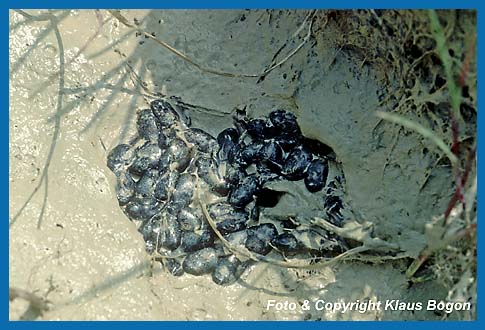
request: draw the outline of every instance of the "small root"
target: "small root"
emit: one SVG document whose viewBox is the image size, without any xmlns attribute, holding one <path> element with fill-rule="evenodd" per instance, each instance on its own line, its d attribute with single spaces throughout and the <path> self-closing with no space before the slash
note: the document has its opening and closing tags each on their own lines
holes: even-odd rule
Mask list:
<svg viewBox="0 0 485 330">
<path fill-rule="evenodd" d="M 251 252 L 249 250 L 236 247 L 227 241 L 217 228 L 214 219 L 210 216 L 203 198 L 200 195 L 200 189 L 197 190 L 199 203 L 203 213 L 207 221 L 224 246 L 234 254 L 259 262 L 263 262 L 277 266 L 286 268 L 301 269 L 319 269 L 331 266 L 339 261 L 348 260 L 353 256 L 359 256 L 360 254 L 373 248 L 371 244 L 368 245 L 364 244 L 346 251 L 332 258 L 320 258 L 304 259 L 297 262 L 276 259 L 266 256 Z M 329 226 L 338 234 L 339 232 L 345 234 L 341 229 L 321 219 L 325 224 Z M 374 261 L 378 261 L 380 256 L 374 256 Z M 310 264 L 316 260 L 320 260 L 318 263 Z M 360 260 L 366 258 L 366 256 L 360 256 Z M 372 244 L 376 246 L 378 244 Z M 396 248 L 393 245 L 392 248 Z"/>
<path fill-rule="evenodd" d="M 130 23 L 120 12 L 119 10 L 109 10 L 109 13 L 118 20 L 121 24 L 134 29 L 141 34 L 157 43 L 170 51 L 198 69 L 204 72 L 221 76 L 237 78 L 259 78 L 258 82 L 262 81 L 273 70 L 281 66 L 298 52 L 310 38 L 312 31 L 313 19 L 317 10 L 312 10 L 306 17 L 301 25 L 294 34 L 293 37 L 299 34 L 305 25 L 308 24 L 308 30 L 306 35 L 300 44 L 285 57 L 280 61 L 263 70 L 263 72 L 258 74 L 228 72 L 212 68 L 204 67 L 183 53 L 162 40 Z M 278 54 L 284 47 L 281 47 L 273 58 L 273 62 Z"/>
<path fill-rule="evenodd" d="M 259 74 L 232 73 L 204 67 L 196 62 L 180 51 L 161 40 L 157 38 L 151 34 L 143 30 L 132 24 L 117 10 L 109 10 L 110 14 L 116 18 L 119 22 L 128 27 L 136 30 L 147 38 L 154 40 L 157 43 L 167 49 L 187 62 L 202 71 L 213 74 L 227 77 L 256 78 L 260 76 Z"/>
<path fill-rule="evenodd" d="M 400 136 L 402 130 L 402 126 L 399 126 L 397 133 L 393 133 L 395 134 L 394 139 L 390 148 L 388 149 L 390 149 L 386 158 L 386 162 L 384 164 L 382 168 L 381 176 L 381 180 L 384 180 L 384 176 L 387 166 L 391 164 L 390 161 L 391 156 L 399 140 L 399 136 Z"/>
</svg>

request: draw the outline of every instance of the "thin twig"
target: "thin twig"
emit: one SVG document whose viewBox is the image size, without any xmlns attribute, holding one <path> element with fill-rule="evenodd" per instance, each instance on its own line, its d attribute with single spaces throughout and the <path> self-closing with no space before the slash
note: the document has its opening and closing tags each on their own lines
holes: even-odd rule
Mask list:
<svg viewBox="0 0 485 330">
<path fill-rule="evenodd" d="M 235 247 L 231 243 L 227 241 L 217 228 L 216 224 L 210 215 L 204 202 L 200 197 L 200 189 L 198 189 L 198 197 L 200 206 L 207 221 L 216 235 L 227 249 L 234 253 L 250 259 L 254 261 L 259 261 L 286 268 L 307 269 L 321 269 L 332 265 L 339 261 L 340 261 L 354 255 L 370 250 L 370 248 L 364 245 L 346 251 L 333 258 L 324 258 L 318 259 L 324 261 L 314 264 L 304 264 L 274 259 L 272 258 Z M 309 263 L 312 260 L 301 260 Z"/>
<path fill-rule="evenodd" d="M 474 147 L 469 153 L 463 174 L 459 183 L 460 187 L 464 187 L 468 179 L 468 176 L 474 161 L 476 152 Z M 450 201 L 446 210 L 444 214 L 445 216 L 445 225 L 448 225 L 448 219 L 451 212 L 456 203 L 459 199 L 459 196 L 461 189 L 456 189 L 455 193 Z"/>
<path fill-rule="evenodd" d="M 447 156 L 450 160 L 452 164 L 456 164 L 458 160 L 456 156 L 454 155 L 450 149 L 434 132 L 418 123 L 398 115 L 384 112 L 378 110 L 376 113 L 379 118 L 398 124 L 415 131 L 422 135 L 423 137 L 428 138 L 436 144 Z"/>
<path fill-rule="evenodd" d="M 180 51 L 149 33 L 130 23 L 119 11 L 113 10 L 109 10 L 110 14 L 116 18 L 124 25 L 130 28 L 136 29 L 136 30 L 147 38 L 151 39 L 200 70 L 205 72 L 217 75 L 229 77 L 250 78 L 259 78 L 258 82 L 263 80 L 270 72 L 284 64 L 289 59 L 297 53 L 310 38 L 313 22 L 313 17 L 316 11 L 315 9 L 309 13 L 300 27 L 294 34 L 298 34 L 305 24 L 307 24 L 308 18 L 310 21 L 307 34 L 301 43 L 282 60 L 266 69 L 262 73 L 258 74 L 236 73 L 223 71 L 211 68 L 204 67 Z"/>
<path fill-rule="evenodd" d="M 180 51 L 161 40 L 149 33 L 128 22 L 128 20 L 117 11 L 113 10 L 108 11 L 124 25 L 131 28 L 135 29 L 146 37 L 153 40 L 173 53 L 180 57 L 187 62 L 196 67 L 200 70 L 205 72 L 223 76 L 232 77 L 246 77 L 255 78 L 261 76 L 258 74 L 232 73 L 204 67 L 196 62 Z"/>
<path fill-rule="evenodd" d="M 298 34 L 306 23 L 308 18 L 309 20 L 310 18 L 310 24 L 309 22 L 308 30 L 306 35 L 300 44 L 283 59 L 277 63 L 264 70 L 259 79 L 258 82 L 262 81 L 270 72 L 277 68 L 281 66 L 298 52 L 310 38 L 312 31 L 313 22 L 313 18 L 316 12 L 316 10 L 314 10 L 309 13 L 300 27 L 297 31 L 293 36 L 294 37 Z"/>
<path fill-rule="evenodd" d="M 135 87 L 136 86 L 141 87 L 145 92 L 148 95 L 152 98 L 159 98 L 165 96 L 160 93 L 158 94 L 151 91 L 146 87 L 146 85 L 141 77 L 136 72 L 132 65 L 130 63 L 127 56 L 119 50 L 115 49 L 115 51 L 118 55 L 126 60 L 125 65 L 127 66 L 127 70 L 130 74 L 131 76 L 129 77 Z M 139 90 L 139 88 L 137 88 L 137 92 L 144 97 L 147 102 L 148 105 L 149 103 L 146 98 Z"/>
<path fill-rule="evenodd" d="M 451 161 L 450 154 L 456 159 L 452 163 L 456 188 L 454 193 L 446 208 L 442 225 L 443 231 L 441 235 L 441 241 L 438 247 L 426 246 L 405 272 L 408 278 L 412 277 L 417 271 L 429 258 L 435 251 L 454 241 L 459 240 L 472 233 L 475 232 L 476 226 L 474 223 L 461 230 L 459 233 L 446 237 L 447 231 L 451 221 L 450 215 L 458 201 L 462 202 L 462 210 L 466 210 L 467 206 L 463 197 L 463 191 L 473 164 L 475 159 L 475 147 L 470 151 L 466 161 L 465 168 L 461 172 L 459 161 L 459 140 L 458 142 L 459 131 L 458 122 L 461 117 L 460 111 L 461 95 L 461 88 L 463 87 L 468 69 L 468 54 L 472 52 L 472 49 L 468 48 L 465 58 L 459 77 L 458 84 L 456 81 L 452 69 L 452 59 L 449 53 L 446 44 L 446 40 L 447 36 L 444 34 L 436 11 L 430 9 L 429 17 L 434 38 L 436 42 L 436 48 L 440 57 L 445 73 L 447 80 L 447 85 L 452 111 L 450 115 L 452 124 L 452 146 L 451 150 L 446 146 L 446 153 Z M 443 141 L 438 139 L 435 143 Z"/>
</svg>

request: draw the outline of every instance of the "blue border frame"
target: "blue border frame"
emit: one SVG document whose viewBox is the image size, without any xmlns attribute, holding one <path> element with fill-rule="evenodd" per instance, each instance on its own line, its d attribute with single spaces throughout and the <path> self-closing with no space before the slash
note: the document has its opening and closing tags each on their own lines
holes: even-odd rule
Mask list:
<svg viewBox="0 0 485 330">
<path fill-rule="evenodd" d="M 7 220 L 9 219 L 8 188 L 8 165 L 9 117 L 8 88 L 9 84 L 8 67 L 8 49 L 9 17 L 8 10 L 12 8 L 120 8 L 133 9 L 156 8 L 206 8 L 219 9 L 242 8 L 333 8 L 340 9 L 363 8 L 373 8 L 424 9 L 428 8 L 447 9 L 476 9 L 478 20 L 477 59 L 484 54 L 485 15 L 483 1 L 462 0 L 458 1 L 445 0 L 437 1 L 408 0 L 404 1 L 366 0 L 324 1 L 292 0 L 270 1 L 266 0 L 228 1 L 221 0 L 200 2 L 193 0 L 188 0 L 164 3 L 145 1 L 108 0 L 100 1 L 58 1 L 49 0 L 45 1 L 4 1 L 0 3 L 1 9 L 1 33 L 5 48 L 2 52 L 2 64 L 0 68 L 2 76 L 2 101 L 4 111 L 0 114 L 3 128 L 0 132 L 2 138 L 0 170 L 6 175 L 0 188 L 2 199 L 2 212 Z M 478 284 L 477 321 L 471 322 L 437 322 L 433 321 L 421 322 L 414 321 L 406 322 L 405 326 L 416 328 L 434 328 L 449 329 L 457 327 L 476 328 L 484 328 L 481 294 L 483 286 L 480 278 L 483 273 L 483 262 L 479 259 L 477 272 Z M 401 328 L 404 324 L 400 322 L 285 322 L 284 327 L 290 329 L 303 329 L 308 327 L 333 328 L 350 327 L 369 328 L 380 327 Z M 162 324 L 150 322 L 110 322 L 106 323 L 90 322 L 62 322 L 61 326 L 68 328 L 75 328 L 87 326 L 104 327 L 119 329 L 125 329 L 137 327 L 172 327 L 181 329 L 187 326 L 195 326 L 191 323 L 170 321 Z M 8 322 L 8 315 L 7 284 L 1 287 L 1 311 L 2 315 L 1 326 L 21 329 L 42 328 L 54 327 L 56 323 L 46 322 Z M 478 103 L 477 160 L 484 154 L 480 142 L 484 119 L 480 112 L 485 90 L 480 80 L 478 84 Z M 2 278 L 2 283 L 8 283 L 8 230 L 6 220 L 2 232 L 4 247 L 1 251 L 4 270 Z M 244 322 L 205 322 L 196 326 L 224 329 L 229 326 L 242 329 L 249 325 Z M 250 326 L 255 329 L 263 329 L 281 327 L 282 323 L 257 321 L 251 322 Z M 484 66 L 477 62 L 477 77 L 484 77 Z M 478 184 L 478 205 L 482 204 L 481 188 Z M 481 181 L 481 166 L 478 162 L 478 181 Z M 479 238 L 482 231 L 479 226 L 478 231 Z M 478 208 L 478 215 L 482 214 Z"/>
<path fill-rule="evenodd" d="M 371 0 L 314 1 L 308 0 L 282 0 L 278 1 L 264 0 L 229 1 L 219 0 L 203 1 L 187 0 L 162 3 L 151 1 L 142 1 L 130 2 L 125 0 L 117 1 L 112 0 L 96 1 L 91 0 L 87 1 L 58 1 L 54 0 L 36 1 L 10 1 L 6 2 L 7 8 L 21 8 L 25 9 L 34 8 L 113 8 L 140 9 L 165 8 L 197 8 L 202 9 L 206 8 L 217 9 L 246 8 L 328 8 L 341 9 L 364 8 L 373 8 L 384 9 L 388 8 L 417 9 L 435 8 L 440 9 L 471 9 L 480 7 L 480 1 L 476 0 L 464 0 L 460 1 L 446 0 L 441 1 L 433 0 L 424 1 L 416 0 L 401 1 Z"/>
</svg>

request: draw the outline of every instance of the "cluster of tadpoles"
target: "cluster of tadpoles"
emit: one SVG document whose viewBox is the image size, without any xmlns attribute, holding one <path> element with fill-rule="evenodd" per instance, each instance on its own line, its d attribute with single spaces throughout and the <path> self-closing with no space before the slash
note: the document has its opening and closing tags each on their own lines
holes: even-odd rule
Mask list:
<svg viewBox="0 0 485 330">
<path fill-rule="evenodd" d="M 327 232 L 322 233 L 300 228 L 297 222 L 288 219 L 260 222 L 260 208 L 271 207 L 269 200 L 278 198 L 278 193 L 266 188 L 267 183 L 277 180 L 303 180 L 309 192 L 317 192 L 325 187 L 328 174 L 328 164 L 327 155 L 332 151 L 329 147 L 304 137 L 293 114 L 283 110 L 277 110 L 270 113 L 267 119 L 249 119 L 240 113 L 234 120 L 235 127 L 225 129 L 215 138 L 201 129 L 190 127 L 186 116 L 165 100 L 156 100 L 150 103 L 150 109 L 140 110 L 137 120 L 138 137 L 132 144 L 120 144 L 109 153 L 107 164 L 117 177 L 116 193 L 119 204 L 130 219 L 140 221 L 139 231 L 145 240 L 147 252 L 157 255 L 169 272 L 176 276 L 186 273 L 195 275 L 212 274 L 213 282 L 223 285 L 234 283 L 252 260 L 243 261 L 225 248 L 220 239 L 257 255 L 264 256 L 275 250 L 287 257 L 306 252 L 315 252 L 315 244 L 310 247 L 300 238 L 311 234 L 314 240 L 335 242 L 334 249 L 342 250 L 338 238 Z M 329 193 L 324 196 L 322 201 L 334 222 L 339 220 L 342 203 L 337 195 Z M 332 182 L 327 189 L 332 192 L 336 186 Z M 201 195 L 207 204 L 201 205 Z"/>
</svg>

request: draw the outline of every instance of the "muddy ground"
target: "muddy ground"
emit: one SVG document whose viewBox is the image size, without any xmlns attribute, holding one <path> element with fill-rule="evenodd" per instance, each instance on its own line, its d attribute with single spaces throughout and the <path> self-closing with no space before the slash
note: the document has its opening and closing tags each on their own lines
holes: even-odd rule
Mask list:
<svg viewBox="0 0 485 330">
<path fill-rule="evenodd" d="M 48 311 L 38 311 L 21 298 L 10 301 L 10 319 L 73 320 L 365 320 L 455 319 L 466 318 L 468 314 L 425 311 L 380 311 L 336 313 L 312 310 L 283 311 L 265 310 L 268 299 L 301 303 L 305 300 L 345 301 L 398 299 L 408 302 L 446 299 L 449 290 L 438 278 L 410 285 L 405 275 L 406 268 L 427 244 L 424 229 L 425 224 L 444 211 L 453 192 L 453 176 L 448 166 L 433 166 L 435 160 L 417 133 L 400 131 L 396 125 L 381 122 L 374 111 L 389 109 L 381 102 L 389 91 L 389 82 L 384 83 L 381 70 L 371 61 L 363 61 L 344 47 L 338 47 L 339 26 L 326 21 L 322 12 L 309 19 L 309 11 L 121 11 L 127 20 L 177 49 L 204 68 L 246 75 L 258 75 L 270 66 L 274 55 L 286 44 L 274 63 L 282 60 L 302 43 L 302 47 L 258 83 L 258 78 L 221 76 L 200 69 L 155 42 L 123 24 L 108 11 L 54 11 L 55 21 L 44 12 L 10 12 L 10 179 L 9 284 L 48 300 Z M 118 206 L 114 190 L 115 178 L 106 166 L 106 151 L 134 136 L 135 112 L 145 106 L 153 93 L 179 97 L 185 102 L 196 106 L 191 114 L 194 125 L 214 134 L 231 125 L 231 111 L 245 106 L 252 117 L 263 116 L 279 106 L 296 113 L 304 135 L 320 140 L 333 148 L 346 179 L 346 196 L 359 222 L 370 221 L 374 226 L 373 235 L 398 246 L 402 258 L 378 263 L 347 261 L 317 271 L 291 270 L 259 263 L 236 284 L 228 287 L 216 286 L 209 277 L 172 277 L 150 262 L 140 235 Z"/>
</svg>

